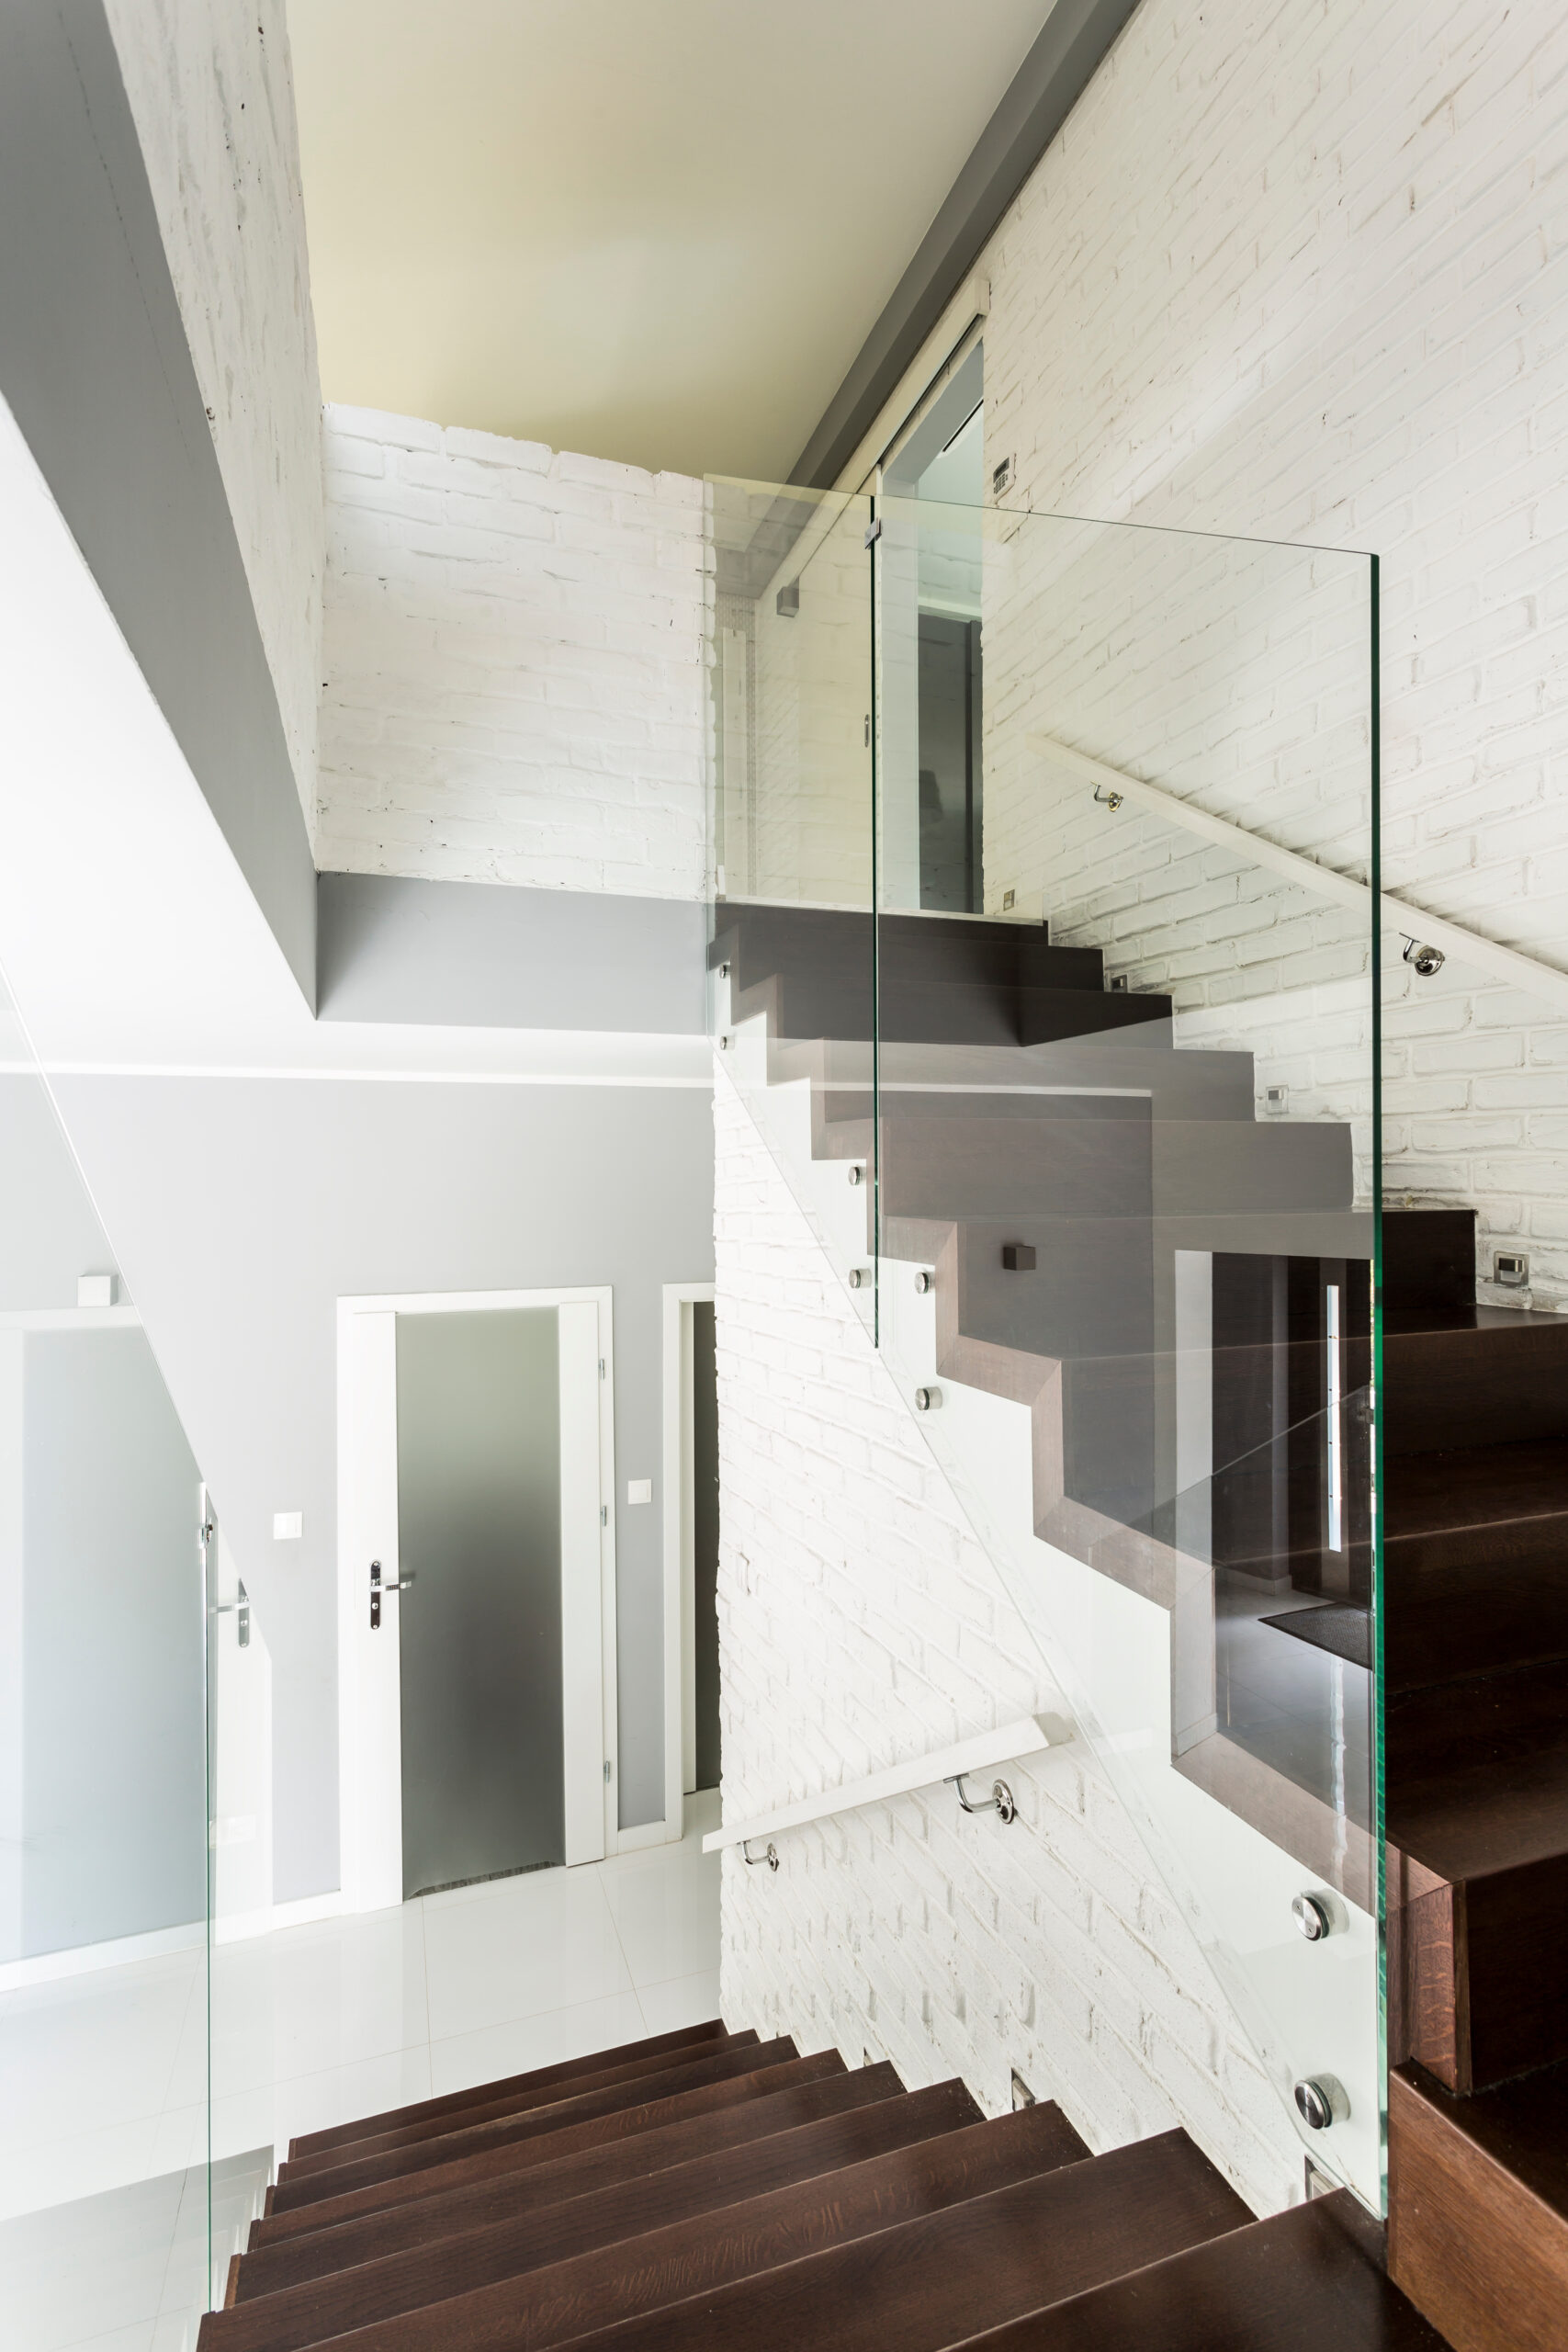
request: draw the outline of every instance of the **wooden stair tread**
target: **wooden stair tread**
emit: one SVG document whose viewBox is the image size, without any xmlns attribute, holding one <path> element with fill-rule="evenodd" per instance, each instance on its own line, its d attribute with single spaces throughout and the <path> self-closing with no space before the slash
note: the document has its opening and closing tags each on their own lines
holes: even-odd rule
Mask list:
<svg viewBox="0 0 1568 2352">
<path fill-rule="evenodd" d="M 282 2210 L 425 2171 L 520 2139 L 549 2135 L 561 2128 L 686 2088 L 775 2065 L 798 2055 L 792 2039 L 784 2036 L 771 2042 L 730 2050 L 581 2091 L 563 2085 L 568 2096 L 470 2124 L 454 2118 L 455 2128 L 442 2134 L 356 2154 L 355 2144 L 336 2153 L 347 2160 L 295 2178 L 288 2166 L 281 2167 L 274 2210 Z"/>
<path fill-rule="evenodd" d="M 650 2097 L 572 2123 L 487 2147 L 477 2154 L 432 2163 L 427 2168 L 325 2194 L 288 2210 L 275 2207 L 254 2232 L 259 2243 L 271 2244 L 282 2236 L 327 2227 L 508 2173 L 527 2170 L 605 2143 L 629 2138 L 669 2123 L 843 2072 L 843 2062 L 834 2051 L 724 2076 L 682 2091 Z"/>
<path fill-rule="evenodd" d="M 1124 2352 L 1137 2345 L 1156 2352 L 1443 2352 L 1444 2339 L 1389 2280 L 1361 2243 L 1348 2192 L 1338 2191 L 1209 2241 L 1008 2325 L 964 2339 L 963 2352 Z"/>
<path fill-rule="evenodd" d="M 761 2139 L 904 2096 L 896 2071 L 886 2064 L 835 2073 L 728 2108 L 713 2109 L 520 2171 L 512 2171 L 322 2229 L 266 2241 L 254 2222 L 238 2288 L 240 2301 L 521 2214 L 541 2215 L 558 2204 L 587 2199 L 682 2165 L 695 2158 L 741 2151 Z"/>
<path fill-rule="evenodd" d="M 242 2311 L 215 2322 L 203 2341 L 209 2352 L 289 2352 L 341 2332 L 600 2251 L 607 2267 L 623 2243 L 746 2204 L 753 2226 L 765 2225 L 767 2199 L 794 2188 L 832 2201 L 840 2195 L 836 2176 L 945 2134 L 974 2128 L 981 2119 L 964 2086 L 953 2081 L 755 2143 L 743 2151 L 722 2151 L 589 2198 L 572 2199 L 487 2229 L 474 2231 L 288 2290 L 247 2301 Z M 1088 2152 L 1058 2115 L 1059 2161 L 1077 2161 Z"/>
<path fill-rule="evenodd" d="M 1463 2098 L 1448 2094 L 1418 2066 L 1403 2066 L 1390 2075 L 1389 2274 L 1460 2352 L 1566 2352 L 1568 2328 L 1568 2065 L 1560 2065 Z"/>
<path fill-rule="evenodd" d="M 997 2198 L 1033 2187 L 1064 2163 L 1068 2173 L 1087 2171 L 1055 2112 L 1035 2108 L 953 2130 L 907 2148 L 680 2222 L 342 2335 L 342 2352 L 467 2352 L 467 2347 L 543 2346 L 592 2335 L 648 2312 L 689 2308 L 687 2298 L 719 2297 L 733 2281 L 751 2279 L 769 2294 L 775 2279 L 824 2248 L 841 2253 L 865 2236 L 903 2236 L 909 2223 L 980 2212 Z"/>
<path fill-rule="evenodd" d="M 1401 2080 L 1546 2207 L 1568 2222 L 1568 2060 L 1461 2098 L 1448 2092 L 1417 2064 L 1399 2069 Z"/>
<path fill-rule="evenodd" d="M 1386 1834 L 1390 1844 L 1449 1883 L 1474 1883 L 1568 1856 L 1568 1731 L 1565 1727 L 1557 1744 L 1506 1757 L 1483 1756 L 1443 1775 L 1415 1782 L 1391 1777 L 1386 1810 Z"/>
<path fill-rule="evenodd" d="M 518 2116 L 667 2073 L 678 2067 L 758 2046 L 754 2030 L 640 2054 L 541 2084 L 520 2087 L 502 2082 L 489 2087 L 491 2095 L 478 2097 L 382 2130 L 344 2127 L 344 2136 L 327 2147 L 288 2160 L 279 2168 L 279 2181 L 297 2182 L 349 2163 L 366 2161 L 389 2150 L 413 2146 L 510 2116 Z"/>
<path fill-rule="evenodd" d="M 1503 1446 L 1485 1446 L 1401 1456 L 1388 1481 L 1387 1513 L 1391 1544 L 1433 1535 L 1480 1534 L 1536 1521 L 1568 1519 L 1568 1438 Z"/>
<path fill-rule="evenodd" d="M 288 2159 L 296 2160 L 344 2143 L 461 2110 L 466 2107 L 499 2101 L 510 2093 L 525 2093 L 582 2075 L 602 2073 L 619 2064 L 705 2042 L 756 2042 L 755 2030 L 731 2035 L 718 2018 L 540 2067 L 515 2075 L 447 2093 L 403 2107 L 296 2137 L 289 2142 Z"/>
<path fill-rule="evenodd" d="M 1182 2132 L 1174 2131 L 897 2225 L 578 2339 L 577 2352 L 940 2352 L 974 2334 L 1250 2222 L 1251 2212 Z M 382 2352 L 372 2337 L 363 2352 Z"/>
</svg>

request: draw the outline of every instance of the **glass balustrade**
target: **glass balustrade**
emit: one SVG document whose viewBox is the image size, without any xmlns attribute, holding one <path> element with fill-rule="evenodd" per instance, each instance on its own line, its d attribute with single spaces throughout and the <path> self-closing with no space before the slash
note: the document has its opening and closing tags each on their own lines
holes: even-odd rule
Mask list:
<svg viewBox="0 0 1568 2352">
<path fill-rule="evenodd" d="M 85 2342 L 194 2346 L 200 2313 L 222 2295 L 222 2274 L 265 2184 L 266 2170 L 209 2163 L 209 1914 L 212 1742 L 209 1646 L 233 1620 L 209 1614 L 207 1509 L 200 1472 L 15 1010 L 0 991 L 0 2331 L 10 2352 Z"/>
<path fill-rule="evenodd" d="M 1076 1727 L 1124 1801 L 1314 2162 L 1380 2206 L 1383 2148 L 1374 1270 L 1377 1266 L 1375 581 L 1366 557 L 898 497 L 845 498 L 719 481 L 710 488 L 716 558 L 714 1022 L 722 1057 L 1032 1634 Z"/>
</svg>

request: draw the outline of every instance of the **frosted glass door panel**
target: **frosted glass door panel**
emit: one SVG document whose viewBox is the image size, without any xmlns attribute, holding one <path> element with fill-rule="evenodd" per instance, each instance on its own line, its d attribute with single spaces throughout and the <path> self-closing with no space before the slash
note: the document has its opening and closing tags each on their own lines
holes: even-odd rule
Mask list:
<svg viewBox="0 0 1568 2352">
<path fill-rule="evenodd" d="M 559 1313 L 552 1307 L 397 1317 L 399 1578 L 413 1586 L 399 1599 L 404 1895 L 564 1861 Z"/>
</svg>

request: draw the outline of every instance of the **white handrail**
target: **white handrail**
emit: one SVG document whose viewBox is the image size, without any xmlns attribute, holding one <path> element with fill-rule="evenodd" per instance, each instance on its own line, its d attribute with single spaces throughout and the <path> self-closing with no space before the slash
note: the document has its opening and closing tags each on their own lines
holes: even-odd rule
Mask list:
<svg viewBox="0 0 1568 2352">
<path fill-rule="evenodd" d="M 742 1821 L 727 1824 L 704 1837 L 703 1851 L 711 1852 L 798 1827 L 827 1817 L 1036 1754 L 1070 1736 L 1055 1719 L 1027 1716 L 852 1781 Z"/>
<path fill-rule="evenodd" d="M 1148 808 L 1203 839 L 1232 851 L 1312 890 L 1329 901 L 1370 912 L 1371 887 L 1266 840 L 1226 820 L 1213 816 L 1164 788 L 1147 783 L 1041 732 L 1026 736 L 1028 749 L 1058 762 L 1135 806 Z M 1384 892 L 1381 896 L 1382 922 L 1403 936 L 1437 947 L 1563 1010 L 1568 1010 L 1568 974 Z"/>
</svg>

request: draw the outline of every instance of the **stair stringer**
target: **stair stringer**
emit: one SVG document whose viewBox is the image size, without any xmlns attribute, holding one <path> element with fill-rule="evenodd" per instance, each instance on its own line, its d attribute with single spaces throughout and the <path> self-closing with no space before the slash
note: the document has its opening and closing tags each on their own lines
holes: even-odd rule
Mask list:
<svg viewBox="0 0 1568 2352">
<path fill-rule="evenodd" d="M 1010 1605 L 1027 1629 L 1073 1723 L 1137 1826 L 1151 1864 L 1195 1937 L 1292 2128 L 1292 2089 L 1302 2048 L 1343 2079 L 1368 2081 L 1375 2066 L 1376 2017 L 1335 2001 L 1335 1988 L 1300 1962 L 1312 1951 L 1292 1924 L 1289 1907 L 1308 1867 L 1247 1810 L 1282 1815 L 1289 1799 L 1255 1782 L 1277 1778 L 1226 1741 L 1217 1757 L 1213 1715 L 1213 1569 L 1066 1501 L 1061 1493 L 1061 1365 L 961 1336 L 955 1323 L 948 1337 L 955 1353 L 939 1412 L 919 1413 L 903 1398 Z M 818 1089 L 871 1085 L 871 1047 L 834 1041 L 773 1041 L 765 1010 L 724 1033 L 716 1082 L 729 1080 L 841 1286 L 846 1268 L 872 1264 L 870 1187 L 847 1187 L 843 1159 L 821 1160 L 810 1148 L 822 1125 Z M 1091 1697 L 1042 1603 L 1072 1581 L 1065 1615 L 1105 1617 L 1122 1674 L 1114 1720 Z M 1314 2161 L 1334 2167 L 1375 2211 L 1382 2205 L 1379 2117 L 1359 2112 L 1335 2150 L 1314 2142 Z M 927 1379 L 939 1380 L 938 1300 L 957 1291 L 939 1279 L 927 1295 L 897 1291 L 896 1310 L 908 1340 L 911 1320 L 923 1325 Z M 1364 1959 L 1376 1948 L 1376 1920 L 1346 1891 L 1349 1922 L 1342 1950 Z M 1186 1693 L 1176 1703 L 1193 1742 L 1179 1754 L 1172 1696 L 1207 1650 L 1197 1686 L 1209 1691 L 1207 1713 Z M 1262 1953 L 1247 1928 L 1259 1905 L 1280 1929 Z M 1036 1463 L 1055 1496 L 1055 1515 L 1036 1523 Z M 930 1222 L 931 1272 L 953 1229 Z M 1226 1927 L 1223 1890 L 1245 1890 L 1242 1913 Z M 987 1463 L 987 1493 L 977 1490 L 964 1456 Z M 1325 1844 L 1323 1822 L 1306 1817 L 1290 1826 Z M 1068 1532 L 1100 1555 L 1089 1561 L 1060 1540 Z M 916 1357 L 902 1346 L 895 1386 Z M 863 1290 L 852 1302 L 869 1326 L 869 1295 Z M 967 1429 L 955 1444 L 942 1439 L 961 1419 Z M 1201 1632 L 1179 1642 L 1179 1628 L 1196 1620 Z M 914 1221 L 900 1221 L 900 1243 L 908 1244 Z"/>
</svg>

